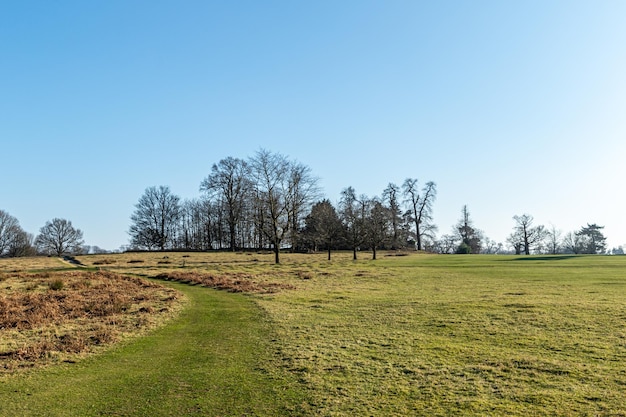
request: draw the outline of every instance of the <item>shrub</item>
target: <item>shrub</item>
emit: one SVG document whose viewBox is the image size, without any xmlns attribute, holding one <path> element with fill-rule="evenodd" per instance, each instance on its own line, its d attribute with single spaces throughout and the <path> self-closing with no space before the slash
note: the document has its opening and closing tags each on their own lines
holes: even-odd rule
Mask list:
<svg viewBox="0 0 626 417">
<path fill-rule="evenodd" d="M 63 289 L 64 288 L 64 284 L 63 280 L 59 279 L 55 279 L 51 281 L 50 281 L 48 285 L 51 290 L 58 291 Z"/>
</svg>

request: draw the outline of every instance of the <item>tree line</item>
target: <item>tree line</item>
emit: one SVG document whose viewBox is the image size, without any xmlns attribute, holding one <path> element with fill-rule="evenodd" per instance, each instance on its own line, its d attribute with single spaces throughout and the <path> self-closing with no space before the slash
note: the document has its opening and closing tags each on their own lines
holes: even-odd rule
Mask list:
<svg viewBox="0 0 626 417">
<path fill-rule="evenodd" d="M 420 190 L 416 179 L 407 179 L 401 187 L 390 183 L 379 198 L 360 195 L 351 187 L 343 189 L 338 207 L 323 197 L 316 178 L 309 167 L 278 153 L 261 150 L 247 160 L 228 157 L 213 165 L 209 174 L 200 184 L 201 196 L 195 199 L 183 201 L 166 186 L 149 186 L 140 198 L 131 217 L 130 236 L 130 248 L 150 250 L 271 250 L 278 264 L 281 250 L 302 251 L 328 250 L 339 249 L 351 249 L 355 260 L 359 250 L 371 250 L 374 258 L 378 249 L 398 249 L 410 246 L 421 250 L 425 239 L 433 236 L 432 205 L 436 195 L 436 185 L 430 181 Z"/>
<path fill-rule="evenodd" d="M 23 230 L 16 218 L 3 210 L 0 210 L 0 257 L 13 257 L 32 256 L 40 254 L 61 256 L 65 254 L 74 254 L 84 252 L 84 247 L 83 234 L 81 230 L 74 227 L 71 222 L 65 219 L 56 218 L 48 222 L 40 229 L 39 234 L 35 236 Z"/>
<path fill-rule="evenodd" d="M 479 229 L 475 227 L 467 206 L 463 206 L 461 214 L 461 218 L 453 228 L 452 233 L 444 235 L 432 242 L 433 247 L 426 247 L 430 251 L 440 253 L 450 253 L 473 254 L 484 253 L 488 254 L 503 253 L 509 253 L 518 255 L 543 254 L 602 254 L 606 253 L 619 254 L 624 254 L 623 247 L 614 248 L 610 251 L 608 250 L 605 237 L 602 231 L 604 227 L 594 223 L 583 226 L 579 229 L 565 234 L 554 226 L 547 227 L 543 225 L 535 224 L 534 217 L 528 214 L 516 215 L 512 218 L 514 222 L 512 233 L 506 238 L 506 245 L 492 241 Z"/>
<path fill-rule="evenodd" d="M 199 184 L 199 197 L 184 201 L 166 186 L 149 186 L 138 200 L 130 220 L 128 250 L 185 250 L 198 251 L 221 250 L 270 250 L 278 264 L 282 250 L 298 252 L 327 251 L 330 260 L 332 250 L 351 250 L 355 260 L 361 250 L 371 251 L 374 260 L 381 249 L 399 250 L 408 249 L 447 254 L 510 253 L 520 254 L 543 253 L 607 253 L 606 238 L 602 232 L 603 226 L 588 224 L 579 230 L 565 234 L 555 228 L 534 224 L 534 218 L 528 214 L 513 216 L 513 230 L 505 243 L 495 243 L 475 226 L 467 206 L 462 207 L 460 219 L 450 233 L 436 236 L 437 228 L 433 221 L 433 205 L 437 196 L 437 186 L 431 180 L 420 186 L 416 178 L 407 178 L 400 186 L 390 182 L 378 197 L 360 194 L 351 186 L 344 188 L 336 205 L 322 196 L 317 179 L 308 166 L 280 154 L 261 149 L 248 159 L 227 157 L 212 165 L 210 172 Z M 55 255 L 104 252 L 98 247 L 85 247 L 80 229 L 74 228 L 69 220 L 56 218 L 46 223 L 36 237 L 22 230 L 16 218 L 0 209 L 0 256 L 25 256 L 37 254 Z M 624 253 L 621 246 L 612 253 Z"/>
</svg>

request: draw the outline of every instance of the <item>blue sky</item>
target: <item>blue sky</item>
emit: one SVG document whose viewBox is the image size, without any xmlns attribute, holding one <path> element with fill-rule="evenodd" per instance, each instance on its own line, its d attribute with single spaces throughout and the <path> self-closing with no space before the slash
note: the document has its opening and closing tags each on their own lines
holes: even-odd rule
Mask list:
<svg viewBox="0 0 626 417">
<path fill-rule="evenodd" d="M 34 234 L 52 217 L 65 217 L 84 232 L 86 243 L 113 250 L 128 242 L 127 232 L 135 203 L 148 186 L 166 185 L 183 198 L 198 198 L 200 181 L 208 175 L 212 164 L 228 156 L 247 158 L 261 148 L 283 153 L 311 167 L 329 199 L 336 202 L 342 189 L 352 185 L 359 194 L 380 195 L 390 181 L 399 185 L 408 177 L 438 183 L 438 197 L 433 212 L 440 234 L 449 233 L 466 203 L 476 226 L 492 240 L 503 242 L 512 230 L 514 214 L 532 214 L 537 224 L 553 225 L 565 233 L 589 223 L 604 224 L 610 247 L 626 244 L 624 161 L 626 154 L 626 1 L 316 1 L 38 1 L 0 2 L 0 176 L 0 207 L 17 218 L 24 229 Z"/>
</svg>

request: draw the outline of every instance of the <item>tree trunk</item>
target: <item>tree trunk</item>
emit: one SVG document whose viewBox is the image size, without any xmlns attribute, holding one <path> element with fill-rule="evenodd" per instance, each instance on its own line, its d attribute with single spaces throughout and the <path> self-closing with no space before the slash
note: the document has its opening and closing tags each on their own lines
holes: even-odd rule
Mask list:
<svg viewBox="0 0 626 417">
<path fill-rule="evenodd" d="M 279 264 L 280 245 L 281 244 L 278 244 L 274 243 L 274 250 L 275 260 L 275 264 Z"/>
<path fill-rule="evenodd" d="M 357 260 L 357 248 L 355 247 L 353 247 L 353 260 Z"/>
<path fill-rule="evenodd" d="M 374 245 L 372 251 L 372 259 L 375 260 L 376 260 L 376 245 Z"/>
</svg>

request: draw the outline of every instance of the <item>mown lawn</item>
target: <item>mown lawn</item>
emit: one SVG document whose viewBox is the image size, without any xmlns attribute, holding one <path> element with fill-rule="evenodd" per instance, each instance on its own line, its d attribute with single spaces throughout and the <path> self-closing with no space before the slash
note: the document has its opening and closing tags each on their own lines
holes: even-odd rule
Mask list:
<svg viewBox="0 0 626 417">
<path fill-rule="evenodd" d="M 222 276 L 232 280 L 285 284 L 276 293 L 244 295 L 167 282 L 186 293 L 192 301 L 178 318 L 158 331 L 88 360 L 0 380 L 0 415 L 213 415 L 436 416 L 453 415 L 476 416 L 626 416 L 626 257 L 608 256 L 553 257 L 381 255 L 379 260 L 350 261 L 350 254 L 336 254 L 329 263 L 322 255 L 284 255 L 281 265 L 274 265 L 270 254 L 173 254 L 88 255 L 79 258 L 86 266 L 151 277 L 176 272 Z"/>
</svg>

